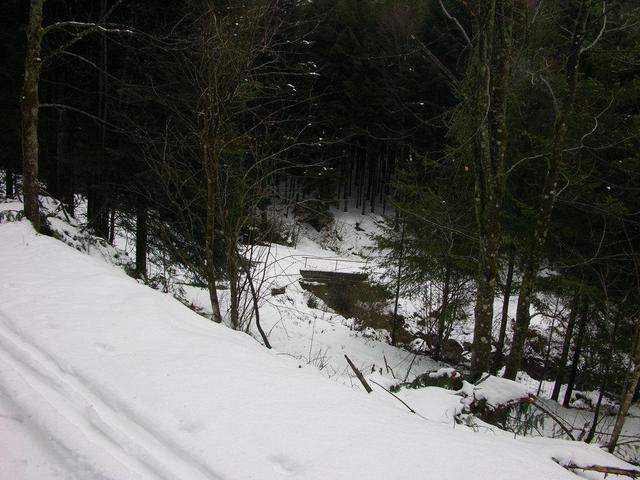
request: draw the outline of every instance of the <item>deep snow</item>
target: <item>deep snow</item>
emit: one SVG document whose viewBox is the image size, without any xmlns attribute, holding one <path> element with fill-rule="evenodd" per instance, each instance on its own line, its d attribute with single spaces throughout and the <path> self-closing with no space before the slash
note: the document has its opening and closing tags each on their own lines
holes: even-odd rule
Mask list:
<svg viewBox="0 0 640 480">
<path fill-rule="evenodd" d="M 576 477 L 551 459 L 580 464 L 628 465 L 592 446 L 559 440 L 514 438 L 505 432 L 457 426 L 441 418 L 425 419 L 408 412 L 401 404 L 379 389 L 370 395 L 328 379 L 313 367 L 266 349 L 249 336 L 209 322 L 167 295 L 153 290 L 126 276 L 120 269 L 83 254 L 52 238 L 36 235 L 25 221 L 0 224 L 0 448 L 0 479 L 47 479 L 56 478 L 107 479 L 149 478 L 180 479 L 343 479 L 406 479 L 415 478 L 570 479 Z M 421 405 L 423 411 L 443 412 L 442 401 L 431 398 L 435 405 Z"/>
</svg>

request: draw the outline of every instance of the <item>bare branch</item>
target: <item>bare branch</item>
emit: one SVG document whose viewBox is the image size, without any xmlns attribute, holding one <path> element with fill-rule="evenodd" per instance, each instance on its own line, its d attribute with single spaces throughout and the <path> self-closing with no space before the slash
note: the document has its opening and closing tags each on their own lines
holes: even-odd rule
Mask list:
<svg viewBox="0 0 640 480">
<path fill-rule="evenodd" d="M 555 109 L 556 114 L 558 113 L 560 109 L 559 107 L 559 103 L 553 89 L 548 81 L 541 75 L 540 74 L 540 78 L 547 88 L 553 101 L 554 111 Z"/>
<path fill-rule="evenodd" d="M 451 15 L 443 4 L 442 0 L 437 0 L 443 12 L 447 18 L 454 22 L 456 26 L 463 36 L 465 40 L 467 45 L 471 45 L 471 41 L 466 31 L 457 18 Z"/>
<path fill-rule="evenodd" d="M 102 119 L 86 111 L 73 106 L 55 103 L 42 103 L 39 108 L 52 108 L 68 110 L 76 112 L 81 114 L 113 129 L 117 131 L 121 131 L 121 128 Z"/>
<path fill-rule="evenodd" d="M 455 76 L 437 57 L 426 45 L 414 36 L 411 36 L 412 40 L 416 41 L 421 49 L 429 58 L 433 62 L 443 75 L 457 92 L 459 89 L 459 81 Z"/>
<path fill-rule="evenodd" d="M 43 62 L 47 62 L 87 36 L 88 35 L 100 29 L 104 29 L 104 25 L 106 21 L 113 13 L 125 0 L 117 0 L 112 6 L 103 16 L 98 23 L 90 24 L 83 30 L 77 34 L 71 39 L 43 58 Z M 66 22 L 59 22 L 43 28 L 43 36 L 56 29 L 55 26 L 61 24 L 68 23 Z"/>
<path fill-rule="evenodd" d="M 606 0 L 603 0 L 602 3 L 603 17 L 603 21 L 602 26 L 598 34 L 594 40 L 588 46 L 584 47 L 580 50 L 580 55 L 587 51 L 593 47 L 599 42 L 603 35 L 606 29 L 607 23 L 606 4 Z"/>
</svg>

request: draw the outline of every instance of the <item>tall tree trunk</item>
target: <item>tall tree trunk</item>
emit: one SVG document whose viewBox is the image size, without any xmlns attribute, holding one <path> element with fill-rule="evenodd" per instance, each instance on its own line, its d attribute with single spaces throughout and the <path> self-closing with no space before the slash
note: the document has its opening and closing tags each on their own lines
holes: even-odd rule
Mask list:
<svg viewBox="0 0 640 480">
<path fill-rule="evenodd" d="M 391 147 L 387 147 L 387 154 L 385 158 L 385 170 L 384 187 L 381 193 L 382 211 L 382 215 L 386 217 L 387 201 L 388 197 L 390 193 L 391 173 L 391 165 L 395 160 L 395 148 Z M 393 161 L 389 158 L 393 155 Z"/>
<path fill-rule="evenodd" d="M 558 195 L 557 184 L 560 168 L 563 162 L 563 153 L 568 127 L 567 123 L 574 107 L 578 78 L 578 70 L 589 14 L 589 7 L 586 1 L 582 1 L 577 17 L 565 70 L 567 90 L 562 100 L 562 104 L 559 111 L 556 115 L 554 127 L 553 142 L 544 184 L 541 194 L 541 201 L 537 216 L 533 233 L 526 252 L 516 314 L 516 322 L 511 351 L 507 364 L 504 377 L 514 380 L 520 367 L 524 346 L 528 333 L 531 315 L 530 309 L 536 286 L 536 279 L 540 265 L 555 203 Z"/>
<path fill-rule="evenodd" d="M 74 170 L 70 150 L 70 128 L 71 119 L 68 111 L 62 108 L 58 110 L 57 143 L 56 147 L 57 167 L 57 171 L 55 174 L 57 178 L 57 193 L 59 199 L 68 213 L 73 216 L 74 214 Z"/>
<path fill-rule="evenodd" d="M 148 216 L 147 204 L 144 198 L 137 198 L 136 209 L 136 272 L 138 276 L 145 278 L 147 277 L 147 246 L 148 228 L 147 224 Z"/>
<path fill-rule="evenodd" d="M 605 362 L 605 368 L 602 374 L 599 394 L 596 406 L 594 411 L 594 415 L 592 423 L 588 433 L 585 439 L 585 443 L 591 443 L 595 437 L 602 401 L 607 387 L 610 374 L 612 358 L 613 358 L 614 344 L 620 319 L 617 313 L 613 326 L 613 330 L 610 334 L 610 339 L 607 352 L 607 356 Z"/>
<path fill-rule="evenodd" d="M 554 316 L 551 326 L 549 330 L 549 334 L 547 340 L 547 348 L 544 361 L 542 374 L 541 376 L 536 394 L 539 397 L 541 393 L 543 384 L 547 376 L 548 369 L 550 361 L 553 338 L 555 331 L 555 327 L 556 319 Z"/>
<path fill-rule="evenodd" d="M 534 269 L 532 262 L 528 262 L 524 270 L 518 297 L 515 326 L 511 347 L 510 354 L 507 360 L 504 376 L 504 378 L 515 380 L 517 374 L 520 368 L 526 339 L 528 335 L 530 320 L 530 308 L 532 302 L 534 277 L 537 273 L 537 265 Z"/>
<path fill-rule="evenodd" d="M 500 326 L 492 369 L 492 373 L 496 374 L 500 368 L 502 362 L 502 358 L 506 335 L 506 330 L 508 322 L 509 306 L 513 281 L 515 258 L 515 250 L 512 244 L 509 248 L 509 254 L 507 272 L 504 288 L 504 292 Z"/>
<path fill-rule="evenodd" d="M 405 223 L 403 220 L 402 225 L 400 242 L 400 246 L 398 264 L 398 269 L 396 283 L 396 289 L 395 296 L 394 309 L 392 323 L 391 340 L 391 344 L 395 346 L 397 342 L 398 314 L 399 299 L 400 293 L 402 269 L 402 265 L 404 252 L 405 228 Z"/>
<path fill-rule="evenodd" d="M 35 230 L 40 232 L 40 216 L 38 198 L 39 189 L 38 182 L 38 153 L 39 147 L 38 130 L 40 102 L 39 97 L 39 83 L 42 63 L 41 56 L 41 48 L 43 33 L 42 22 L 44 0 L 31 0 L 29 23 L 27 29 L 27 41 L 25 61 L 25 68 L 21 107 L 22 135 L 23 181 L 23 190 L 24 210 L 26 218 L 30 220 Z"/>
<path fill-rule="evenodd" d="M 344 180 L 343 203 L 344 201 L 343 208 L 343 212 L 348 212 L 348 200 L 350 187 L 351 177 L 351 166 L 349 160 L 346 158 L 344 158 L 345 172 L 344 176 Z"/>
<path fill-rule="evenodd" d="M 109 210 L 109 226 L 108 243 L 113 246 L 115 243 L 116 228 L 117 218 L 115 208 L 114 210 L 113 208 Z"/>
<path fill-rule="evenodd" d="M 231 328 L 237 331 L 240 327 L 239 308 L 240 302 L 238 284 L 239 286 L 238 265 L 237 267 L 238 258 L 236 258 L 236 242 L 234 237 L 230 235 L 226 240 L 229 242 L 227 254 L 227 275 L 229 283 L 230 300 L 230 314 Z"/>
<path fill-rule="evenodd" d="M 11 199 L 15 198 L 15 193 L 14 172 L 12 166 L 8 165 L 5 170 L 5 190 L 6 198 Z"/>
<path fill-rule="evenodd" d="M 437 340 L 434 356 L 434 360 L 440 360 L 442 353 L 444 340 L 444 336 L 446 324 L 446 320 L 448 316 L 450 292 L 451 268 L 448 263 L 445 267 L 444 281 L 443 286 L 442 301 L 438 317 Z"/>
<path fill-rule="evenodd" d="M 579 300 L 579 293 L 577 290 L 573 298 L 565 332 L 561 354 L 556 375 L 554 387 L 552 392 L 551 399 L 557 401 L 559 397 L 560 390 L 563 382 L 566 376 L 566 365 L 570 349 L 572 337 L 578 310 Z"/>
<path fill-rule="evenodd" d="M 379 166 L 380 164 L 379 160 L 379 156 L 374 158 L 374 167 L 371 172 L 371 181 L 370 204 L 370 209 L 371 213 L 375 213 L 375 208 L 377 192 L 377 186 Z"/>
<path fill-rule="evenodd" d="M 575 347 L 568 379 L 567 384 L 567 390 L 566 390 L 563 402 L 563 406 L 568 408 L 570 403 L 573 390 L 575 384 L 582 347 L 582 341 L 585 334 L 587 322 L 588 322 L 589 304 L 588 297 L 584 296 L 582 300 L 582 305 L 580 309 L 580 320 L 578 332 L 575 342 Z"/>
<path fill-rule="evenodd" d="M 108 102 L 108 61 L 107 38 L 102 33 L 99 43 L 99 60 L 100 70 L 98 74 L 98 116 L 102 121 L 98 128 L 98 153 L 96 157 L 96 166 L 93 170 L 88 199 L 88 212 L 89 221 L 97 234 L 108 241 L 110 230 L 107 196 L 107 182 L 108 184 L 106 161 L 107 132 L 106 125 L 108 114 L 107 108 Z M 104 17 L 107 10 L 107 0 L 100 0 L 100 18 Z"/>
<path fill-rule="evenodd" d="M 633 359 L 631 363 L 625 390 L 623 393 L 620 406 L 608 446 L 608 452 L 613 453 L 616 447 L 625 422 L 626 415 L 627 415 L 637 388 L 640 383 L 640 321 L 636 326 L 634 340 Z"/>
<path fill-rule="evenodd" d="M 493 304 L 495 298 L 500 247 L 502 239 L 501 217 L 503 200 L 506 187 L 505 165 L 508 139 L 506 116 L 509 82 L 511 39 L 511 16 L 502 0 L 479 2 L 479 16 L 474 20 L 476 33 L 472 49 L 471 64 L 473 111 L 473 118 L 478 126 L 472 157 L 474 167 L 475 193 L 474 209 L 478 228 L 479 252 L 476 298 L 474 313 L 474 332 L 470 373 L 470 380 L 475 380 L 491 368 L 491 346 L 493 315 Z"/>
<path fill-rule="evenodd" d="M 207 278 L 208 288 L 212 312 L 212 320 L 217 323 L 221 323 L 222 319 L 217 291 L 216 281 L 215 256 L 215 224 L 217 204 L 217 200 L 218 162 L 216 156 L 212 151 L 205 139 L 204 146 L 204 161 L 207 178 L 207 198 L 206 221 L 206 240 L 205 244 L 207 269 Z"/>
<path fill-rule="evenodd" d="M 366 204 L 368 188 L 369 183 L 368 180 L 369 176 L 368 153 L 367 148 L 363 146 L 362 151 L 362 156 L 363 166 L 361 176 L 361 194 L 362 198 L 361 209 L 361 215 L 364 215 L 366 212 Z"/>
<path fill-rule="evenodd" d="M 495 280 L 496 262 L 484 260 L 484 264 L 479 276 L 477 287 L 474 311 L 474 334 L 472 347 L 471 370 L 470 378 L 474 381 L 480 378 L 483 372 L 487 371 L 490 367 L 491 357 L 491 341 L 493 314 L 493 303 L 495 296 L 496 284 Z"/>
</svg>

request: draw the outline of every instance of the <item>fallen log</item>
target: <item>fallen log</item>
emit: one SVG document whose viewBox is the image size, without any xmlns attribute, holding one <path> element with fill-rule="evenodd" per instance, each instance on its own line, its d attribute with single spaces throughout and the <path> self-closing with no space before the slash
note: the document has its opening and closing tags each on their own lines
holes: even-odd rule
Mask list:
<svg viewBox="0 0 640 480">
<path fill-rule="evenodd" d="M 619 475 L 626 476 L 632 478 L 640 478 L 640 470 L 620 468 L 621 467 L 612 467 L 601 465 L 580 466 L 573 464 L 564 465 L 556 459 L 554 460 L 565 468 L 571 470 L 575 470 L 592 471 L 600 473 L 604 473 L 606 475 Z"/>
</svg>

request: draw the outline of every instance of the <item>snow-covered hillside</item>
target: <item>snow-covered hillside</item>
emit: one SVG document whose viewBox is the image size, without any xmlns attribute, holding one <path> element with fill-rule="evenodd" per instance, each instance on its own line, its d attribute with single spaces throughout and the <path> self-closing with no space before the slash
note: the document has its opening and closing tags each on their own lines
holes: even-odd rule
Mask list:
<svg viewBox="0 0 640 480">
<path fill-rule="evenodd" d="M 570 479 L 576 476 L 552 460 L 581 465 L 600 464 L 630 466 L 592 446 L 556 440 L 514 438 L 509 434 L 434 421 L 414 415 L 380 389 L 369 395 L 328 379 L 314 367 L 261 347 L 252 337 L 209 322 L 170 297 L 133 281 L 118 268 L 75 250 L 57 240 L 35 234 L 26 221 L 0 223 L 0 479 L 8 479 L 236 479 L 401 479 L 420 478 L 457 479 Z"/>
</svg>

